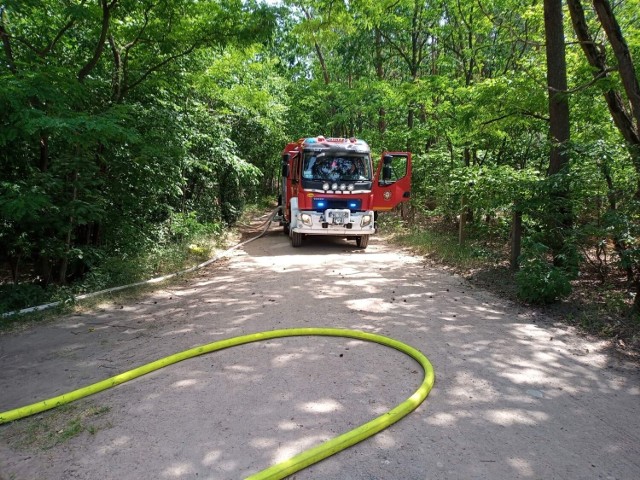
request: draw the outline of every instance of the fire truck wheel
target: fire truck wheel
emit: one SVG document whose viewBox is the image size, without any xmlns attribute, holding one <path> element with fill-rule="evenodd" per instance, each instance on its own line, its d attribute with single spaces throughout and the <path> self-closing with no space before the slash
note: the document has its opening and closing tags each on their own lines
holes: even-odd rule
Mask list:
<svg viewBox="0 0 640 480">
<path fill-rule="evenodd" d="M 360 236 L 356 237 L 356 243 L 357 247 L 364 249 L 368 246 L 369 240 L 369 235 L 363 235 L 365 236 Z"/>
<path fill-rule="evenodd" d="M 302 244 L 302 234 L 297 232 L 291 232 L 291 242 L 293 247 L 300 247 Z"/>
</svg>

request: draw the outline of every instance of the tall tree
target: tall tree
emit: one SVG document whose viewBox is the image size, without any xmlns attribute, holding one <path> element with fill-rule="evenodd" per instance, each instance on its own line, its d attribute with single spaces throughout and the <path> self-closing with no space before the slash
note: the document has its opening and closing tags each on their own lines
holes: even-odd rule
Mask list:
<svg viewBox="0 0 640 480">
<path fill-rule="evenodd" d="M 619 23 L 608 0 L 593 0 L 593 6 L 600 24 L 605 33 L 617 62 L 617 68 L 610 67 L 607 62 L 606 47 L 600 46 L 590 31 L 581 0 L 567 0 L 574 30 L 584 54 L 593 70 L 594 82 L 607 82 L 603 94 L 612 119 L 624 140 L 636 173 L 635 201 L 628 202 L 625 212 L 620 212 L 619 193 L 614 186 L 613 179 L 608 169 L 603 170 L 608 189 L 609 210 L 613 213 L 612 218 L 617 219 L 611 229 L 615 248 L 622 261 L 629 283 L 635 290 L 634 310 L 640 313 L 640 262 L 638 258 L 640 248 L 637 238 L 637 233 L 630 226 L 635 225 L 640 213 L 640 88 L 633 59 Z M 622 91 L 614 88 L 610 78 L 615 70 L 620 77 Z"/>
<path fill-rule="evenodd" d="M 194 81 L 200 72 L 229 45 L 245 46 L 267 40 L 275 20 L 269 9 L 252 2 L 206 0 L 198 3 L 190 0 L 155 1 L 101 0 L 95 3 L 84 0 L 35 0 L 27 2 L 8 0 L 0 12 L 0 39 L 3 45 L 0 55 L 0 200 L 0 254 L 14 266 L 19 258 L 36 263 L 40 282 L 64 283 L 82 272 L 96 250 L 121 250 L 124 242 L 141 245 L 146 234 L 151 239 L 178 209 L 191 182 L 189 175 L 207 174 L 209 185 L 239 185 L 230 204 L 236 207 L 244 194 L 242 180 L 254 177 L 254 172 L 243 162 L 226 126 L 218 128 L 219 118 L 210 111 L 188 118 L 190 107 L 197 110 L 206 97 Z M 196 171 L 181 167 L 197 149 L 206 168 Z M 225 188 L 209 188 L 218 194 L 214 202 L 192 202 L 192 206 L 221 202 Z M 233 210 L 223 219 L 232 222 L 239 213 Z M 188 122 L 193 127 L 188 133 L 181 127 Z M 187 107 L 189 98 L 198 100 Z"/>
<path fill-rule="evenodd" d="M 563 264 L 561 253 L 565 245 L 565 239 L 566 231 L 572 224 L 570 208 L 568 201 L 569 192 L 567 182 L 564 178 L 569 165 L 568 143 L 570 139 L 570 125 L 567 78 L 566 52 L 563 19 L 562 0 L 544 0 L 544 10 L 549 108 L 550 139 L 551 145 L 548 175 L 559 177 L 551 181 L 551 210 L 548 225 L 552 249 L 554 254 L 554 263 Z"/>
<path fill-rule="evenodd" d="M 430 45 L 435 39 L 434 30 L 441 17 L 441 6 L 439 1 L 411 0 L 403 0 L 389 5 L 385 13 L 385 18 L 381 26 L 381 34 L 388 46 L 403 62 L 407 69 L 409 82 L 416 82 L 421 76 L 421 72 L 427 60 L 429 60 Z M 407 119 L 406 126 L 410 133 L 414 127 L 416 112 L 419 107 L 417 102 L 410 100 L 407 106 Z M 409 135 L 406 148 L 412 150 L 412 142 Z"/>
<path fill-rule="evenodd" d="M 562 0 L 544 0 L 544 8 L 546 47 L 547 69 L 547 80 L 549 99 L 550 138 L 552 142 L 548 174 L 553 175 L 559 173 L 568 166 L 568 155 L 567 144 L 570 139 L 569 104 L 568 99 L 566 52 L 563 21 Z"/>
</svg>

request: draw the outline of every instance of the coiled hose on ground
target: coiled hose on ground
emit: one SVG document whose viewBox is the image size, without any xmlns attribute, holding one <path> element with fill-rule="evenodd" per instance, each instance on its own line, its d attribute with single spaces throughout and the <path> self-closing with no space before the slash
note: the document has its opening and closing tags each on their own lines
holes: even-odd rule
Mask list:
<svg viewBox="0 0 640 480">
<path fill-rule="evenodd" d="M 435 382 L 435 373 L 429 360 L 418 350 L 400 341 L 384 336 L 360 331 L 328 328 L 294 328 L 260 332 L 219 341 L 197 347 L 166 357 L 74 391 L 26 406 L 0 413 L 0 424 L 16 420 L 54 408 L 105 390 L 159 369 L 187 359 L 224 349 L 245 344 L 278 338 L 298 336 L 325 336 L 350 338 L 377 343 L 393 348 L 410 356 L 420 364 L 424 372 L 423 381 L 417 390 L 406 400 L 382 415 L 358 427 L 284 461 L 248 477 L 252 480 L 281 479 L 322 460 L 368 438 L 398 421 L 419 406 L 427 396 Z"/>
</svg>

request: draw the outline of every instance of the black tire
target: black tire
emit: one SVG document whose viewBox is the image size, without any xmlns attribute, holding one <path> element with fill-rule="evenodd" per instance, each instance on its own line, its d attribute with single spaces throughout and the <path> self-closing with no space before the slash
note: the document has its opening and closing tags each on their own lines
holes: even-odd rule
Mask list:
<svg viewBox="0 0 640 480">
<path fill-rule="evenodd" d="M 364 249 L 368 246 L 369 240 L 369 235 L 362 235 L 364 236 L 360 236 L 356 237 L 356 244 L 358 248 Z"/>
<path fill-rule="evenodd" d="M 302 244 L 302 240 L 303 234 L 296 232 L 291 232 L 290 236 L 291 238 L 291 243 L 293 247 L 300 247 Z"/>
</svg>

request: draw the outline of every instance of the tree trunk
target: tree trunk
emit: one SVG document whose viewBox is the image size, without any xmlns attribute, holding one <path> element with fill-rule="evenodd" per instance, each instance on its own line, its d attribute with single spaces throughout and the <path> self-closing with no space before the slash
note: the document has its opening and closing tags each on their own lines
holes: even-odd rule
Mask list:
<svg viewBox="0 0 640 480">
<path fill-rule="evenodd" d="M 626 141 L 629 152 L 636 171 L 640 178 L 640 119 L 636 118 L 635 125 L 633 113 L 628 112 L 623 99 L 619 92 L 610 89 L 603 94 L 614 123 Z M 598 49 L 596 44 L 589 31 L 583 7 L 580 0 L 567 0 L 574 30 L 589 64 L 594 68 L 593 77 L 605 79 L 609 77 L 609 72 L 604 52 Z M 617 43 L 622 58 L 618 59 L 619 63 L 631 62 L 624 39 L 614 18 L 607 21 L 608 28 L 614 28 L 613 35 Z M 626 76 L 625 86 L 629 85 L 632 93 L 637 90 L 637 80 L 633 71 L 625 67 Z M 614 15 L 606 6 L 603 10 L 603 15 Z M 636 189 L 636 198 L 640 200 L 640 182 Z"/>
<path fill-rule="evenodd" d="M 407 144 L 406 148 L 408 152 L 412 150 L 411 134 L 412 129 L 413 131 L 415 114 L 413 104 L 408 104 L 407 125 L 408 134 L 407 139 Z"/>
<path fill-rule="evenodd" d="M 60 269 L 58 273 L 58 283 L 62 285 L 66 284 L 66 279 L 69 262 L 69 255 L 71 250 L 72 238 L 72 234 L 75 222 L 75 218 L 72 214 L 69 218 L 67 231 L 65 237 L 65 250 L 60 263 Z M 75 171 L 71 178 L 71 182 L 74 184 L 72 188 L 72 203 L 77 200 L 77 188 L 75 185 L 79 174 Z"/>
<path fill-rule="evenodd" d="M 475 150 L 473 153 L 469 147 L 465 147 L 463 152 L 464 160 L 464 164 L 466 168 L 470 167 L 472 157 L 475 157 Z M 474 223 L 474 215 L 473 210 L 465 198 L 464 200 L 466 207 L 465 214 L 464 218 L 466 223 Z M 473 185 L 468 185 L 469 189 L 473 187 Z"/>
<path fill-rule="evenodd" d="M 112 101 L 119 104 L 122 100 L 123 69 L 123 66 L 121 53 L 112 35 L 109 35 L 108 40 L 112 51 L 114 64 L 112 82 Z"/>
<path fill-rule="evenodd" d="M 316 41 L 314 35 L 314 46 L 322 71 L 325 85 L 326 84 L 327 86 L 330 82 L 330 78 L 328 70 L 322 50 L 318 42 Z M 312 20 L 313 17 L 308 9 L 303 6 L 300 6 L 307 20 Z"/>
<path fill-rule="evenodd" d="M 40 255 L 37 259 L 35 263 L 35 270 L 37 274 L 39 283 L 44 286 L 50 285 L 52 274 L 52 267 L 50 257 L 47 255 Z"/>
<path fill-rule="evenodd" d="M 593 0 L 593 4 L 601 24 L 605 31 L 615 54 L 618 64 L 618 69 L 622 82 L 630 103 L 632 115 L 635 120 L 636 125 L 640 125 L 640 87 L 629 49 L 616 18 L 612 11 L 611 6 L 608 0 Z"/>
<path fill-rule="evenodd" d="M 379 29 L 376 27 L 375 34 L 375 65 L 377 78 L 381 81 L 384 79 L 384 68 L 382 53 L 382 35 Z M 383 105 L 378 108 L 378 130 L 381 136 L 385 134 L 387 126 L 386 125 L 386 111 Z"/>
<path fill-rule="evenodd" d="M 544 7 L 547 63 L 547 76 L 549 95 L 550 133 L 552 143 L 548 173 L 551 175 L 559 173 L 568 165 L 568 159 L 566 144 L 570 138 L 569 107 L 567 93 L 567 74 L 563 23 L 562 0 L 544 0 Z"/>
<path fill-rule="evenodd" d="M 39 163 L 40 171 L 45 172 L 48 170 L 49 164 L 49 154 L 48 137 L 46 133 L 40 133 L 40 159 Z"/>
<path fill-rule="evenodd" d="M 467 223 L 466 217 L 467 213 L 466 196 L 463 194 L 461 198 L 461 204 L 460 209 L 458 230 L 459 238 L 459 245 L 463 245 L 466 239 L 466 221 Z"/>
<path fill-rule="evenodd" d="M 92 56 L 91 58 L 78 73 L 77 78 L 82 83 L 85 79 L 97 65 L 103 52 L 107 37 L 110 21 L 110 10 L 116 4 L 117 0 L 113 0 L 109 5 L 106 0 L 101 0 L 102 12 L 102 22 L 100 35 Z"/>
<path fill-rule="evenodd" d="M 551 149 L 549 162 L 548 175 L 564 175 L 568 168 L 568 158 L 567 144 L 570 139 L 569 107 L 567 89 L 567 77 L 564 30 L 563 23 L 562 0 L 544 0 L 544 13 L 547 63 L 547 75 L 549 102 L 550 132 Z M 554 263 L 558 266 L 562 266 L 560 254 L 565 245 L 564 234 L 572 225 L 571 211 L 568 202 L 569 193 L 567 183 L 559 180 L 552 189 L 550 198 L 551 204 L 546 228 L 550 245 L 554 258 Z"/>
<path fill-rule="evenodd" d="M 16 286 L 19 282 L 19 266 L 21 255 L 10 255 L 8 261 L 10 268 L 13 282 Z"/>
<path fill-rule="evenodd" d="M 324 82 L 327 86 L 330 82 L 330 78 L 327 66 L 321 49 L 318 43 L 314 42 L 315 49 L 322 69 Z"/>
<path fill-rule="evenodd" d="M 604 95 L 609 111 L 614 123 L 626 142 L 633 163 L 640 181 L 640 121 L 637 117 L 634 125 L 634 114 L 627 111 L 624 101 L 620 93 L 610 88 Z M 607 79 L 609 75 L 605 54 L 603 50 L 599 50 L 596 43 L 590 34 L 581 0 L 567 0 L 573 27 L 585 55 L 589 63 L 594 69 L 593 74 L 595 78 Z M 598 16 L 611 42 L 615 42 L 614 51 L 619 62 L 621 75 L 627 79 L 622 81 L 628 93 L 638 92 L 637 86 L 638 82 L 632 67 L 630 72 L 628 63 L 632 61 L 625 41 L 608 2 L 594 1 L 594 5 L 598 2 L 597 10 Z M 608 188 L 607 196 L 609 203 L 609 211 L 617 211 L 617 200 L 613 181 L 607 165 L 603 164 L 600 168 Z M 615 251 L 622 259 L 628 247 L 617 234 L 613 238 Z M 627 265 L 624 269 L 630 286 L 634 281 L 634 273 L 632 265 Z M 637 184 L 635 197 L 640 200 L 640 183 Z M 633 102 L 629 102 L 633 107 Z"/>
<path fill-rule="evenodd" d="M 2 41 L 8 67 L 11 73 L 16 74 L 17 72 L 13 55 L 12 45 L 11 45 L 9 33 L 5 29 L 5 7 L 3 4 L 0 8 L 0 37 Z"/>
<path fill-rule="evenodd" d="M 630 105 L 630 115 L 632 119 L 632 124 L 636 139 L 640 137 L 640 86 L 633 61 L 626 41 L 608 0 L 593 0 L 593 4 L 601 24 L 613 49 L 618 65 L 618 71 Z M 636 169 L 640 174 L 640 142 L 630 145 L 630 152 Z M 637 200 L 640 200 L 640 181 L 635 194 Z"/>
<path fill-rule="evenodd" d="M 515 271 L 519 269 L 519 258 L 521 254 L 522 225 L 522 213 L 516 203 L 514 207 L 512 219 L 511 240 L 511 244 L 510 261 L 511 269 Z"/>
</svg>

